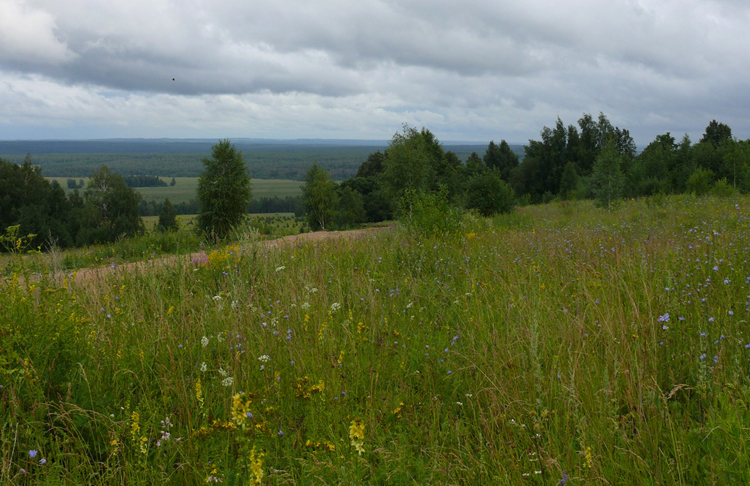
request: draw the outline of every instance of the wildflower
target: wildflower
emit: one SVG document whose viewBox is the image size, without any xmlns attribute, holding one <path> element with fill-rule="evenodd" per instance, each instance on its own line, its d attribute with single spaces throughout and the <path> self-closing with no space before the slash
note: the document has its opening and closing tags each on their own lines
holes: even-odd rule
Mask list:
<svg viewBox="0 0 750 486">
<path fill-rule="evenodd" d="M 584 453 L 585 459 L 585 467 L 588 468 L 593 468 L 592 451 L 590 446 L 585 449 Z"/>
<path fill-rule="evenodd" d="M 563 471 L 563 477 L 560 481 L 560 486 L 564 486 L 567 484 L 568 478 L 566 471 Z"/>
<path fill-rule="evenodd" d="M 334 302 L 331 306 L 330 308 L 332 313 L 334 313 L 341 309 L 341 304 L 336 302 Z"/>
<path fill-rule="evenodd" d="M 37 455 L 38 451 L 34 450 L 29 450 L 28 453 L 30 458 L 34 459 Z"/>
<path fill-rule="evenodd" d="M 208 346 L 209 342 L 209 338 L 204 335 L 201 340 L 201 343 L 204 348 Z"/>
<path fill-rule="evenodd" d="M 360 456 L 365 451 L 363 447 L 364 435 L 364 430 L 365 424 L 358 417 L 357 419 L 352 420 L 349 431 L 349 435 L 351 443 Z"/>
<path fill-rule="evenodd" d="M 269 355 L 263 355 L 259 357 L 258 360 L 264 363 L 265 363 L 271 360 L 270 359 Z"/>
<path fill-rule="evenodd" d="M 251 476 L 250 485 L 261 485 L 264 474 L 262 466 L 263 453 L 256 453 L 256 448 L 254 445 L 250 454 L 250 466 Z"/>
<path fill-rule="evenodd" d="M 276 272 L 279 272 L 285 269 L 287 267 L 283 266 L 280 266 L 275 269 Z"/>
<path fill-rule="evenodd" d="M 38 465 L 43 466 L 47 464 L 47 460 L 45 458 L 41 458 Z"/>
<path fill-rule="evenodd" d="M 661 316 L 658 318 L 658 322 L 669 322 L 670 320 L 670 318 L 669 313 L 665 313 L 665 314 Z"/>
<path fill-rule="evenodd" d="M 222 385 L 226 387 L 232 386 L 233 382 L 233 377 L 227 377 L 222 381 Z"/>
<path fill-rule="evenodd" d="M 138 435 L 140 431 L 140 427 L 139 422 L 140 416 L 137 411 L 133 411 L 131 415 L 131 436 L 133 441 L 135 442 Z M 31 451 L 30 454 L 31 456 Z"/>
<path fill-rule="evenodd" d="M 285 436 L 284 435 L 284 432 L 281 430 L 278 431 L 278 436 L 281 437 Z"/>
<path fill-rule="evenodd" d="M 201 383 L 200 379 L 198 379 L 195 384 L 195 391 L 196 399 L 199 403 L 199 407 L 202 409 L 204 404 L 204 400 L 203 396 Z"/>
<path fill-rule="evenodd" d="M 203 361 L 200 367 L 200 371 L 205 373 L 207 370 L 207 364 L 204 362 Z"/>
</svg>

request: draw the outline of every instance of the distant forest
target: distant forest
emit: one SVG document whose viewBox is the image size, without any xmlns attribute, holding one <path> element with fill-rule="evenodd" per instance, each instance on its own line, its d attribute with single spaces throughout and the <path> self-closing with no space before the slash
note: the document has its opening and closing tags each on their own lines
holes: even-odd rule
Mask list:
<svg viewBox="0 0 750 486">
<path fill-rule="evenodd" d="M 104 165 L 125 176 L 146 174 L 163 177 L 198 177 L 203 171 L 201 159 L 209 155 L 213 142 L 195 141 L 154 142 L 140 141 L 0 141 L 0 158 L 20 165 L 29 153 L 33 164 L 41 167 L 46 177 L 85 177 Z M 334 180 L 344 180 L 355 176 L 358 168 L 370 153 L 384 149 L 387 145 L 346 145 L 323 145 L 319 143 L 296 143 L 291 141 L 287 143 L 266 144 L 234 142 L 235 146 L 240 150 L 253 178 L 264 179 L 286 179 L 303 181 L 308 168 L 315 162 L 326 169 Z M 446 145 L 444 149 L 454 152 L 461 160 L 466 160 L 472 152 L 484 152 L 486 145 Z M 510 146 L 520 157 L 523 153 L 523 145 Z"/>
</svg>

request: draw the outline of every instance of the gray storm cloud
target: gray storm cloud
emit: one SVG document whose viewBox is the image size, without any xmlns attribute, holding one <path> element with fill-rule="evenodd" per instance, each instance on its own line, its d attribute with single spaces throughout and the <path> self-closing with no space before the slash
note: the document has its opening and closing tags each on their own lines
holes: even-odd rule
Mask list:
<svg viewBox="0 0 750 486">
<path fill-rule="evenodd" d="M 209 0 L 101 2 L 93 0 L 0 0 L 0 87 L 0 101 L 7 101 L 0 114 L 24 125 L 45 125 L 43 113 L 56 123 L 76 124 L 76 117 L 62 110 L 84 105 L 79 124 L 97 123 L 117 105 L 117 126 L 142 125 L 146 105 L 153 125 L 173 123 L 191 130 L 209 126 L 220 107 L 246 111 L 235 126 L 238 131 L 285 125 L 290 137 L 329 133 L 341 117 L 348 123 L 337 134 L 384 136 L 381 129 L 400 116 L 410 123 L 432 122 L 436 131 L 467 139 L 487 139 L 494 133 L 519 142 L 536 135 L 543 124 L 552 124 L 558 115 L 571 124 L 584 112 L 602 111 L 643 139 L 667 130 L 701 131 L 711 118 L 721 118 L 741 133 L 748 130 L 748 108 L 738 106 L 747 96 L 750 5 L 740 1 L 677 0 L 487 1 L 460 2 L 440 0 L 389 1 L 291 0 L 280 2 L 214 2 Z M 203 111 L 189 115 L 198 104 Z M 173 121 L 174 112 L 185 115 Z"/>
</svg>

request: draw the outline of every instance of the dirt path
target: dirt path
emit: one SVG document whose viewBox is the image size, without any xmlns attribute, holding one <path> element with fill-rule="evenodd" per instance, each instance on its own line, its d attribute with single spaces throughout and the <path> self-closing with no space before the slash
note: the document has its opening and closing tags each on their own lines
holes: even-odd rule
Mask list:
<svg viewBox="0 0 750 486">
<path fill-rule="evenodd" d="M 146 261 L 127 263 L 109 266 L 84 268 L 73 271 L 61 272 L 54 276 L 55 280 L 61 282 L 66 278 L 75 277 L 75 283 L 89 283 L 100 279 L 114 272 L 130 272 L 137 269 L 160 266 L 166 266 L 173 264 L 179 260 L 191 262 L 196 261 L 203 261 L 208 257 L 204 251 L 190 254 L 165 256 Z M 253 245 L 269 248 L 283 247 L 310 241 L 321 241 L 339 239 L 356 239 L 375 234 L 382 231 L 392 229 L 392 226 L 332 232 L 322 231 L 285 236 L 277 239 L 254 242 Z"/>
</svg>

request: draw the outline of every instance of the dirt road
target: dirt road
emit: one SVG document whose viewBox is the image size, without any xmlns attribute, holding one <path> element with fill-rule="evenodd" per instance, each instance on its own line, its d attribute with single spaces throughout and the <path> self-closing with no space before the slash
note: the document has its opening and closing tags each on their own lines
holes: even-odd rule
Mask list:
<svg viewBox="0 0 750 486">
<path fill-rule="evenodd" d="M 203 261 L 208 257 L 204 251 L 187 255 L 173 255 L 161 257 L 146 261 L 99 267 L 84 268 L 73 271 L 61 272 L 55 275 L 55 280 L 61 282 L 64 278 L 74 276 L 76 283 L 85 283 L 98 280 L 114 272 L 123 272 L 132 271 L 136 269 L 168 265 L 175 262 L 179 259 L 185 261 Z M 394 228 L 390 226 L 353 230 L 332 232 L 328 231 L 321 231 L 287 236 L 276 239 L 257 242 L 252 244 L 270 248 L 288 246 L 305 242 L 338 239 L 356 239 Z"/>
</svg>

